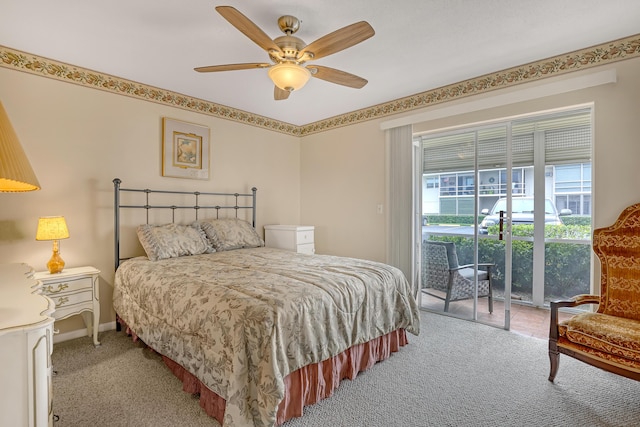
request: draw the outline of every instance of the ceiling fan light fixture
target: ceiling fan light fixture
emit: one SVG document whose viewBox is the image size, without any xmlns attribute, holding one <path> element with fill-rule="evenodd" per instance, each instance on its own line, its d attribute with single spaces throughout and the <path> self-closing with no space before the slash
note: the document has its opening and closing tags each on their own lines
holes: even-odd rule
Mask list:
<svg viewBox="0 0 640 427">
<path fill-rule="evenodd" d="M 268 76 L 276 86 L 283 90 L 290 91 L 300 90 L 308 81 L 310 79 L 311 75 L 310 71 L 305 67 L 292 63 L 283 63 L 272 66 L 268 71 Z"/>
</svg>

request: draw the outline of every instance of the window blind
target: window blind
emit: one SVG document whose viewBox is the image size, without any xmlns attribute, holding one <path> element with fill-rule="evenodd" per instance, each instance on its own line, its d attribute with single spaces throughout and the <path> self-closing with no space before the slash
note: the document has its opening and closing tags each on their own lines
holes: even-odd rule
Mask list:
<svg viewBox="0 0 640 427">
<path fill-rule="evenodd" d="M 560 113 L 548 116 L 512 122 L 512 156 L 513 166 L 525 166 L 533 164 L 534 137 L 536 132 L 544 133 L 545 149 L 545 159 L 548 164 L 557 164 L 565 162 L 589 162 L 591 157 L 591 110 L 585 109 L 576 111 Z M 423 174 L 468 170 L 473 163 L 476 148 L 474 144 L 477 133 L 478 143 L 478 166 L 480 170 L 505 167 L 506 139 L 506 123 L 497 124 L 489 129 L 467 129 L 448 134 L 438 135 L 424 135 L 418 137 L 423 150 Z"/>
</svg>

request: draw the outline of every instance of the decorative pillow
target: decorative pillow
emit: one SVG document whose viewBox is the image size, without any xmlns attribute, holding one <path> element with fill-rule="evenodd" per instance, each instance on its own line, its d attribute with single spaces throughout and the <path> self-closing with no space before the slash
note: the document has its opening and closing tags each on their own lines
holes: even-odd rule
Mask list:
<svg viewBox="0 0 640 427">
<path fill-rule="evenodd" d="M 220 251 L 264 246 L 264 242 L 251 224 L 244 220 L 233 218 L 226 218 L 224 219 L 212 219 L 195 221 L 197 222 L 193 224 L 198 224 L 205 233 L 207 238 L 214 249 Z"/>
<path fill-rule="evenodd" d="M 176 224 L 154 225 L 145 224 L 139 226 L 137 229 L 138 238 L 146 253 L 148 258 L 153 261 L 170 258 L 206 253 L 215 252 L 201 229 L 192 225 L 180 225 Z"/>
</svg>

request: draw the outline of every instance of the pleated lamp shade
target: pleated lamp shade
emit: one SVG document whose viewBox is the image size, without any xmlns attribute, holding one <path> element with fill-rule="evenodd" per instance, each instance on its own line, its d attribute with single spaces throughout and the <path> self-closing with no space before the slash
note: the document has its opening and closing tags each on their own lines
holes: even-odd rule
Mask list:
<svg viewBox="0 0 640 427">
<path fill-rule="evenodd" d="M 5 110 L 0 101 L 0 192 L 26 192 L 40 189 L 40 185 L 21 145 Z"/>
<path fill-rule="evenodd" d="M 49 240 L 56 240 L 69 238 L 69 233 L 65 218 L 62 216 L 50 216 L 46 217 L 40 217 L 38 223 L 36 234 L 36 240 L 44 241 Z"/>
</svg>

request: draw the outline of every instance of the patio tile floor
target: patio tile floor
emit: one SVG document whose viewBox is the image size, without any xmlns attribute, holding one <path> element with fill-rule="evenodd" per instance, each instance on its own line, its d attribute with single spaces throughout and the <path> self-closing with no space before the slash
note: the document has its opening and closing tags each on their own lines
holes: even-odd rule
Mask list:
<svg viewBox="0 0 640 427">
<path fill-rule="evenodd" d="M 547 308 L 540 308 L 516 302 L 512 302 L 510 316 L 510 331 L 518 334 L 535 337 L 541 339 L 548 339 L 550 323 L 550 310 Z M 486 297 L 478 300 L 478 321 L 496 326 L 500 326 L 504 324 L 504 302 L 498 300 L 494 301 L 494 310 L 492 314 L 488 313 Z M 471 300 L 465 300 L 450 303 L 449 314 L 459 317 L 466 318 L 470 318 L 472 314 L 473 305 Z M 442 312 L 444 307 L 443 301 L 424 294 L 422 296 L 422 308 L 437 312 Z M 569 319 L 573 314 L 560 312 L 560 320 Z"/>
</svg>

